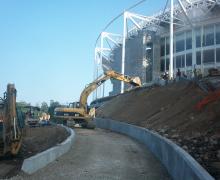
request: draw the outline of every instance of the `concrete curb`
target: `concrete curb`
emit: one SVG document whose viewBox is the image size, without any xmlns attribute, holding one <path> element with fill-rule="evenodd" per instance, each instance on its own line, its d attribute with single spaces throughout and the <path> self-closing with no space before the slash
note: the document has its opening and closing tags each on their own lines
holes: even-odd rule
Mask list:
<svg viewBox="0 0 220 180">
<path fill-rule="evenodd" d="M 133 138 L 146 145 L 149 150 L 157 157 L 166 168 L 169 173 L 173 179 L 184 180 L 214 180 L 214 178 L 184 150 L 175 144 L 171 141 L 163 137 L 156 133 L 150 131 L 144 128 L 132 125 L 125 123 L 107 119 L 96 118 L 95 120 L 97 128 L 108 129 L 120 133 L 127 135 Z"/>
<path fill-rule="evenodd" d="M 35 172 L 44 167 L 59 157 L 65 153 L 68 152 L 71 147 L 72 143 L 73 144 L 75 136 L 75 132 L 71 129 L 67 127 L 63 126 L 70 134 L 70 136 L 63 142 L 62 143 L 55 146 L 31 157 L 24 160 L 22 166 L 21 170 L 28 174 L 31 174 Z"/>
</svg>

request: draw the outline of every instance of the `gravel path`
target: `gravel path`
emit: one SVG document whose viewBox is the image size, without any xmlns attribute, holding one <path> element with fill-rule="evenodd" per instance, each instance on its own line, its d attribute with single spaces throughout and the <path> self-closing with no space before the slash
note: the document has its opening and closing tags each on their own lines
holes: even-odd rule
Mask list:
<svg viewBox="0 0 220 180">
<path fill-rule="evenodd" d="M 13 178 L 14 180 L 27 179 L 36 180 L 40 179 L 42 180 L 46 179 L 61 180 L 77 179 L 84 180 L 95 180 L 122 179 L 131 180 L 136 179 L 140 180 L 142 179 L 157 180 L 161 179 L 165 180 L 170 178 L 166 170 L 152 155 L 144 146 L 129 138 L 123 135 L 118 134 L 105 130 L 98 129 L 94 130 L 80 129 L 76 129 L 76 140 L 70 151 L 51 164 L 30 176 L 23 173 L 21 173 L 17 176 Z"/>
</svg>

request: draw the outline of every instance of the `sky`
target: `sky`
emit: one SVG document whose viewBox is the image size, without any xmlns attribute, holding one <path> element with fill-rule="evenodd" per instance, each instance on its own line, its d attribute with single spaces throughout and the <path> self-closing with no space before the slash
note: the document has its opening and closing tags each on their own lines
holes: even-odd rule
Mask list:
<svg viewBox="0 0 220 180">
<path fill-rule="evenodd" d="M 25 101 L 33 105 L 40 104 L 45 100 L 48 104 L 50 100 L 58 101 L 63 104 L 70 102 L 78 101 L 81 92 L 87 84 L 93 81 L 94 63 L 94 52 L 96 39 L 101 31 L 111 20 L 125 9 L 138 2 L 138 0 L 58 0 L 0 0 L 0 97 L 2 97 L 8 83 L 14 83 L 17 90 L 17 101 Z M 133 11 L 144 14 L 149 14 L 156 12 L 164 6 L 166 0 L 157 0 L 157 4 L 154 0 L 149 0 L 138 7 Z M 123 25 L 120 20 L 112 25 L 108 30 L 120 33 L 122 32 Z"/>
</svg>

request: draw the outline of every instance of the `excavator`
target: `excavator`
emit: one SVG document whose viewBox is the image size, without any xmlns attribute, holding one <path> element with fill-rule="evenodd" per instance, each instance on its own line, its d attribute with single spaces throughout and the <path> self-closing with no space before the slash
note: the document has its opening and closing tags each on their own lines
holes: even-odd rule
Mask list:
<svg viewBox="0 0 220 180">
<path fill-rule="evenodd" d="M 18 114 L 16 107 L 16 94 L 17 92 L 15 88 L 14 84 L 8 84 L 7 86 L 7 90 L 4 94 L 4 98 L 0 98 L 0 156 L 3 156 L 7 154 L 15 155 L 18 153 L 21 146 L 22 136 L 22 130 L 20 126 L 19 127 L 19 122 L 17 114 Z"/>
<path fill-rule="evenodd" d="M 79 102 L 71 103 L 72 104 L 68 106 L 70 107 L 61 107 L 55 108 L 54 113 L 54 118 L 63 120 L 67 122 L 73 122 L 74 124 L 78 124 L 82 127 L 94 129 L 95 127 L 93 120 L 94 115 L 95 117 L 95 110 L 94 108 L 90 109 L 89 108 L 87 104 L 87 99 L 89 95 L 103 83 L 107 80 L 111 78 L 116 80 L 123 81 L 130 84 L 135 87 L 140 87 L 141 85 L 141 81 L 139 77 L 130 77 L 126 75 L 124 75 L 112 70 L 107 70 L 109 71 L 105 71 L 103 75 L 98 78 L 91 83 L 82 91 Z"/>
</svg>

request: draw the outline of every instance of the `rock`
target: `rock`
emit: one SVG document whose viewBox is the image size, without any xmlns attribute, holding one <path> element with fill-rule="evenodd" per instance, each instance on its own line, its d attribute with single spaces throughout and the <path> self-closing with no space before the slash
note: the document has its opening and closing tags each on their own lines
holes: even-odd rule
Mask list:
<svg viewBox="0 0 220 180">
<path fill-rule="evenodd" d="M 202 162 L 202 159 L 200 158 L 195 159 L 200 163 Z"/>
<path fill-rule="evenodd" d="M 210 138 L 210 144 L 213 145 L 217 145 L 218 143 L 218 141 L 214 138 Z"/>
<path fill-rule="evenodd" d="M 202 152 L 203 150 L 202 146 L 201 148 L 200 146 L 199 151 Z"/>
<path fill-rule="evenodd" d="M 185 150 L 188 150 L 188 148 L 185 144 L 182 148 Z"/>
<path fill-rule="evenodd" d="M 171 132 L 174 133 L 177 131 L 174 129 L 172 129 Z"/>
<path fill-rule="evenodd" d="M 209 158 L 207 154 L 206 153 L 203 157 L 204 160 L 208 160 Z"/>
<path fill-rule="evenodd" d="M 195 158 L 199 158 L 201 156 L 198 154 L 194 154 Z"/>
<path fill-rule="evenodd" d="M 193 143 L 197 144 L 195 143 L 199 142 L 195 139 L 193 141 Z"/>
<path fill-rule="evenodd" d="M 180 139 L 176 140 L 180 143 L 183 141 Z"/>
<path fill-rule="evenodd" d="M 190 116 L 190 120 L 194 120 L 195 118 L 192 116 Z"/>
<path fill-rule="evenodd" d="M 180 135 L 175 134 L 170 137 L 172 138 L 178 138 L 179 136 Z"/>
<path fill-rule="evenodd" d="M 220 150 L 218 150 L 217 152 L 217 156 L 220 160 Z"/>
<path fill-rule="evenodd" d="M 201 133 L 197 132 L 195 132 L 194 134 L 193 132 L 193 137 L 196 138 L 201 136 Z"/>
<path fill-rule="evenodd" d="M 165 107 L 162 107 L 161 106 L 160 111 L 164 111 L 165 109 Z"/>
<path fill-rule="evenodd" d="M 166 137 L 170 136 L 168 134 L 164 134 L 165 138 Z"/>
<path fill-rule="evenodd" d="M 165 133 L 167 131 L 164 129 L 160 129 L 159 132 L 161 133 Z"/>
</svg>

